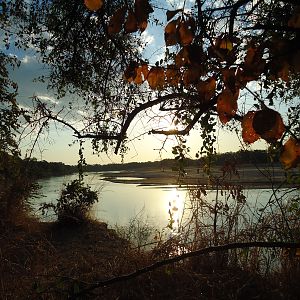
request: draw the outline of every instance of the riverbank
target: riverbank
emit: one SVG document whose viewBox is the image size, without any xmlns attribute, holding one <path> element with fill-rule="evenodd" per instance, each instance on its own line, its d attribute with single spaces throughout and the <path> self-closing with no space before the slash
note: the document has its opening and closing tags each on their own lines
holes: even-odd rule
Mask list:
<svg viewBox="0 0 300 300">
<path fill-rule="evenodd" d="M 56 223 L 40 223 L 36 221 L 26 221 L 25 223 L 2 228 L 0 239 L 1 260 L 0 269 L 0 299 L 190 299 L 244 299 L 299 299 L 300 291 L 298 283 L 299 275 L 294 269 L 290 268 L 290 272 L 264 276 L 258 274 L 257 269 L 242 270 L 239 266 L 214 265 L 212 256 L 208 255 L 168 265 L 129 280 L 108 284 L 84 293 L 79 297 L 73 296 L 93 283 L 128 274 L 170 256 L 168 246 L 160 247 L 161 252 L 146 252 L 135 248 L 126 241 L 118 236 L 115 231 L 107 228 L 106 224 L 93 221 L 82 224 L 63 226 Z"/>
</svg>

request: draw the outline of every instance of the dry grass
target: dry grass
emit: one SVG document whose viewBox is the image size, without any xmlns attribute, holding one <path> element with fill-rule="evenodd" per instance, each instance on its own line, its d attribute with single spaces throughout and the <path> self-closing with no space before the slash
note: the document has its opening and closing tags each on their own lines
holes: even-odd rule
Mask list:
<svg viewBox="0 0 300 300">
<path fill-rule="evenodd" d="M 22 224 L 1 227 L 0 246 L 0 299 L 67 299 L 89 283 L 132 272 L 165 257 L 179 245 L 175 243 L 163 243 L 153 252 L 144 252 L 136 248 L 134 251 L 126 241 L 118 237 L 114 231 L 107 228 L 106 224 L 92 221 L 76 226 L 64 226 L 54 223 L 40 223 L 36 221 L 23 219 Z M 299 262 L 293 259 L 286 258 L 286 268 L 275 274 L 264 276 L 255 271 L 255 268 L 243 270 L 238 266 L 217 263 L 214 255 L 194 258 L 164 267 L 131 280 L 94 290 L 89 294 L 83 295 L 80 299 L 227 299 L 299 299 L 300 293 L 299 281 L 300 277 Z"/>
</svg>

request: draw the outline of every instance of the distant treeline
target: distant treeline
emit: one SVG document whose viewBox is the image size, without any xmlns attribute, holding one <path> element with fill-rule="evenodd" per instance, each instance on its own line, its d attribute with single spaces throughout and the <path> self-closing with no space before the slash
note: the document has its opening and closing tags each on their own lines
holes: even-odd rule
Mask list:
<svg viewBox="0 0 300 300">
<path fill-rule="evenodd" d="M 38 161 L 38 160 L 34 158 L 32 159 L 24 159 L 23 162 L 23 166 L 27 173 L 29 177 L 36 179 L 55 176 L 61 176 L 71 174 L 77 172 L 77 166 L 67 165 L 61 162 L 48 162 L 44 160 L 42 161 Z"/>
<path fill-rule="evenodd" d="M 265 164 L 271 161 L 268 153 L 263 150 L 255 150 L 253 151 L 249 151 L 229 152 L 225 153 L 217 154 L 212 157 L 212 161 L 214 165 L 221 165 L 227 162 L 233 162 L 237 164 Z M 143 168 L 153 168 L 170 169 L 178 167 L 178 162 L 174 159 L 164 159 L 160 161 L 150 162 L 152 161 L 144 162 L 135 162 L 120 164 L 111 164 L 103 165 L 97 164 L 84 166 L 84 170 L 87 172 L 110 171 L 127 170 Z M 204 158 L 200 158 L 198 159 L 185 159 L 184 166 L 189 167 L 200 167 L 206 162 Z"/>
<path fill-rule="evenodd" d="M 24 160 L 23 162 L 26 166 L 27 171 L 33 178 L 38 178 L 67 175 L 77 172 L 77 166 L 67 165 L 61 162 L 56 162 L 38 161 L 34 158 Z M 123 170 L 143 169 L 147 168 L 171 169 L 178 167 L 178 162 L 174 159 L 164 159 L 164 160 L 152 162 L 151 161 L 145 162 L 134 162 L 119 164 L 109 164 L 103 165 L 97 164 L 84 166 L 84 172 L 116 171 Z M 221 165 L 227 162 L 233 162 L 239 165 L 242 164 L 264 164 L 269 162 L 270 158 L 267 152 L 262 150 L 257 150 L 253 151 L 244 151 L 223 153 L 214 155 L 212 159 L 214 165 Z M 187 167 L 201 167 L 205 162 L 205 158 L 200 158 L 198 159 L 185 159 L 184 164 Z"/>
</svg>

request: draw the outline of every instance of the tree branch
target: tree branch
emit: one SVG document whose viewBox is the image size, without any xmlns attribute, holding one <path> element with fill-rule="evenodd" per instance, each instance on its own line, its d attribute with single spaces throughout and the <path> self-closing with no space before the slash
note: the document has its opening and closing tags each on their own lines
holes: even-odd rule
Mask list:
<svg viewBox="0 0 300 300">
<path fill-rule="evenodd" d="M 154 134 L 173 135 L 185 135 L 189 133 L 190 131 L 195 125 L 203 114 L 213 108 L 214 106 L 217 102 L 218 95 L 215 95 L 209 102 L 205 103 L 202 104 L 200 109 L 194 116 L 193 120 L 182 130 L 176 130 L 178 129 L 170 130 L 151 130 L 150 133 Z"/>
<path fill-rule="evenodd" d="M 109 279 L 92 284 L 90 287 L 84 289 L 78 293 L 74 295 L 74 299 L 87 293 L 95 289 L 105 286 L 135 278 L 141 275 L 149 272 L 166 265 L 181 261 L 188 258 L 206 254 L 213 252 L 217 252 L 229 250 L 234 249 L 241 249 L 258 247 L 261 248 L 290 248 L 294 249 L 296 248 L 300 248 L 300 243 L 284 242 L 265 242 L 255 241 L 257 242 L 234 243 L 217 246 L 213 246 L 204 248 L 177 256 L 153 263 L 153 264 L 137 270 L 134 272 Z"/>
<path fill-rule="evenodd" d="M 239 0 L 234 4 L 232 5 L 232 9 L 230 14 L 229 27 L 229 35 L 231 38 L 233 34 L 234 22 L 238 9 L 242 6 L 246 4 L 252 0 Z"/>
<path fill-rule="evenodd" d="M 160 96 L 156 99 L 142 104 L 138 107 L 137 107 L 130 113 L 129 113 L 127 118 L 122 127 L 118 140 L 115 150 L 115 154 L 117 154 L 122 142 L 126 136 L 126 133 L 131 123 L 136 116 L 136 115 L 142 111 L 161 103 L 167 100 L 179 98 L 183 98 L 181 97 L 185 96 L 181 93 L 172 93 L 174 94 L 163 95 L 165 96 Z"/>
</svg>

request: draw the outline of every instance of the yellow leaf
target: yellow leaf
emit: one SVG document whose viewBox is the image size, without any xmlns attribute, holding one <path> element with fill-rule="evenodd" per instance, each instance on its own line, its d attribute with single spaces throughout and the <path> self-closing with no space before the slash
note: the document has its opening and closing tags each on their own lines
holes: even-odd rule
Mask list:
<svg viewBox="0 0 300 300">
<path fill-rule="evenodd" d="M 96 11 L 100 9 L 103 5 L 103 0 L 84 0 L 84 3 L 87 8 L 92 11 Z"/>
<path fill-rule="evenodd" d="M 233 45 L 229 38 L 218 38 L 216 41 L 216 48 L 223 49 L 230 51 L 233 49 Z"/>
</svg>

